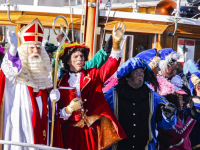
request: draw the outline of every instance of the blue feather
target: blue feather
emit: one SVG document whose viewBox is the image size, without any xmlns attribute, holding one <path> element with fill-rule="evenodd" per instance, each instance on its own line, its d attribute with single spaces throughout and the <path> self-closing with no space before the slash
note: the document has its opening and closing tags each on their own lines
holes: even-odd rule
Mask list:
<svg viewBox="0 0 200 150">
<path fill-rule="evenodd" d="M 184 63 L 183 73 L 186 75 L 186 74 L 191 73 L 198 72 L 199 71 L 195 63 L 194 64 L 194 60 L 193 62 L 191 59 L 189 60 L 188 61 Z"/>
</svg>

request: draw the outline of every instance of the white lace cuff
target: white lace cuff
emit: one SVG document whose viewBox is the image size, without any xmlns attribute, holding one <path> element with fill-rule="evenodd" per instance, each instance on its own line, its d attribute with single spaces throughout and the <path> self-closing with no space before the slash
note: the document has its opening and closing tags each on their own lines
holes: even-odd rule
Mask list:
<svg viewBox="0 0 200 150">
<path fill-rule="evenodd" d="M 65 108 L 66 110 L 66 107 L 62 109 L 60 109 L 59 115 L 60 113 L 60 118 L 62 118 L 64 120 L 68 120 L 68 118 L 73 114 L 70 114 L 66 113 Z"/>
<path fill-rule="evenodd" d="M 10 60 L 9 59 L 8 54 L 6 53 L 3 60 L 1 67 L 7 79 L 13 83 L 15 82 L 15 79 L 18 74 L 19 76 L 19 74 L 21 70 L 21 67 L 20 69 L 16 66 L 14 66 L 13 62 Z"/>
<path fill-rule="evenodd" d="M 118 62 L 119 58 L 121 58 L 121 50 L 119 51 L 115 51 L 112 49 L 110 56 L 111 57 L 116 58 Z"/>
</svg>

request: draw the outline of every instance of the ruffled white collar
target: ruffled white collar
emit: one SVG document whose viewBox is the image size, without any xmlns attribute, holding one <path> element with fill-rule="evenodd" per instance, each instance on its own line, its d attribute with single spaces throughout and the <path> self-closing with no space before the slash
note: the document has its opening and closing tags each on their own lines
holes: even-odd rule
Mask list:
<svg viewBox="0 0 200 150">
<path fill-rule="evenodd" d="M 69 72 L 70 77 L 68 81 L 70 87 L 72 87 L 76 88 L 78 96 L 77 94 L 77 96 L 80 97 L 81 97 L 80 84 L 80 82 L 81 72 L 77 73 L 71 73 Z"/>
</svg>

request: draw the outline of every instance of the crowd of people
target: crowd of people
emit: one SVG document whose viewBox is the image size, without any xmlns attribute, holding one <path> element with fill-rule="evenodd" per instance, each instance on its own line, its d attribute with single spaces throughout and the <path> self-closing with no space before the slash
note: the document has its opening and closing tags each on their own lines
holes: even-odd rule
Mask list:
<svg viewBox="0 0 200 150">
<path fill-rule="evenodd" d="M 64 43 L 59 54 L 59 67 L 57 77 L 59 82 L 53 83 L 54 76 L 50 73 L 55 71 L 55 54 L 57 47 L 52 44 L 46 43 L 42 45 L 44 32 L 43 27 L 38 18 L 36 18 L 30 23 L 21 29 L 18 34 L 21 44 L 18 48 L 18 40 L 15 32 L 7 31 L 7 39 L 10 47 L 5 54 L 3 47 L 0 48 L 0 137 L 1 140 L 44 145 L 50 145 L 51 128 L 52 122 L 54 122 L 53 143 L 53 147 L 56 147 L 75 150 L 97 150 L 101 149 L 114 150 L 196 150 L 200 149 L 200 72 L 198 66 L 192 61 L 185 62 L 182 72 L 177 73 L 178 68 L 177 61 L 181 56 L 171 48 L 165 48 L 160 50 L 152 49 L 143 51 L 120 66 L 121 56 L 121 49 L 120 44 L 126 29 L 124 23 L 119 23 L 118 26 L 113 28 L 112 36 L 106 42 L 105 47 L 98 51 L 92 59 L 88 61 L 88 56 L 90 49 L 84 45 L 76 42 L 68 43 Z M 7 150 L 29 150 L 32 148 L 4 144 L 0 149 Z M 52 101 L 56 101 L 56 105 L 55 120 L 51 120 L 52 114 Z M 64 36 L 59 35 L 57 39 L 59 43 Z M 53 89 L 53 84 L 57 85 L 57 89 Z"/>
</svg>

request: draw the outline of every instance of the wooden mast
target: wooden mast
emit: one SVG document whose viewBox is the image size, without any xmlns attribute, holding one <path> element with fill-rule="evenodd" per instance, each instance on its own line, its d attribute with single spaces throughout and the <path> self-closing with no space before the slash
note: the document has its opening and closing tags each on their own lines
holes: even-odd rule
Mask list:
<svg viewBox="0 0 200 150">
<path fill-rule="evenodd" d="M 86 16 L 87 14 L 86 18 L 87 18 L 85 26 L 86 26 L 85 39 L 85 45 L 89 47 L 90 49 L 89 58 L 90 60 L 93 56 L 95 40 L 96 20 L 98 19 L 95 17 L 98 17 L 96 11 L 98 11 L 98 7 L 97 6 L 98 0 L 86 0 L 86 5 L 87 7 Z"/>
</svg>

